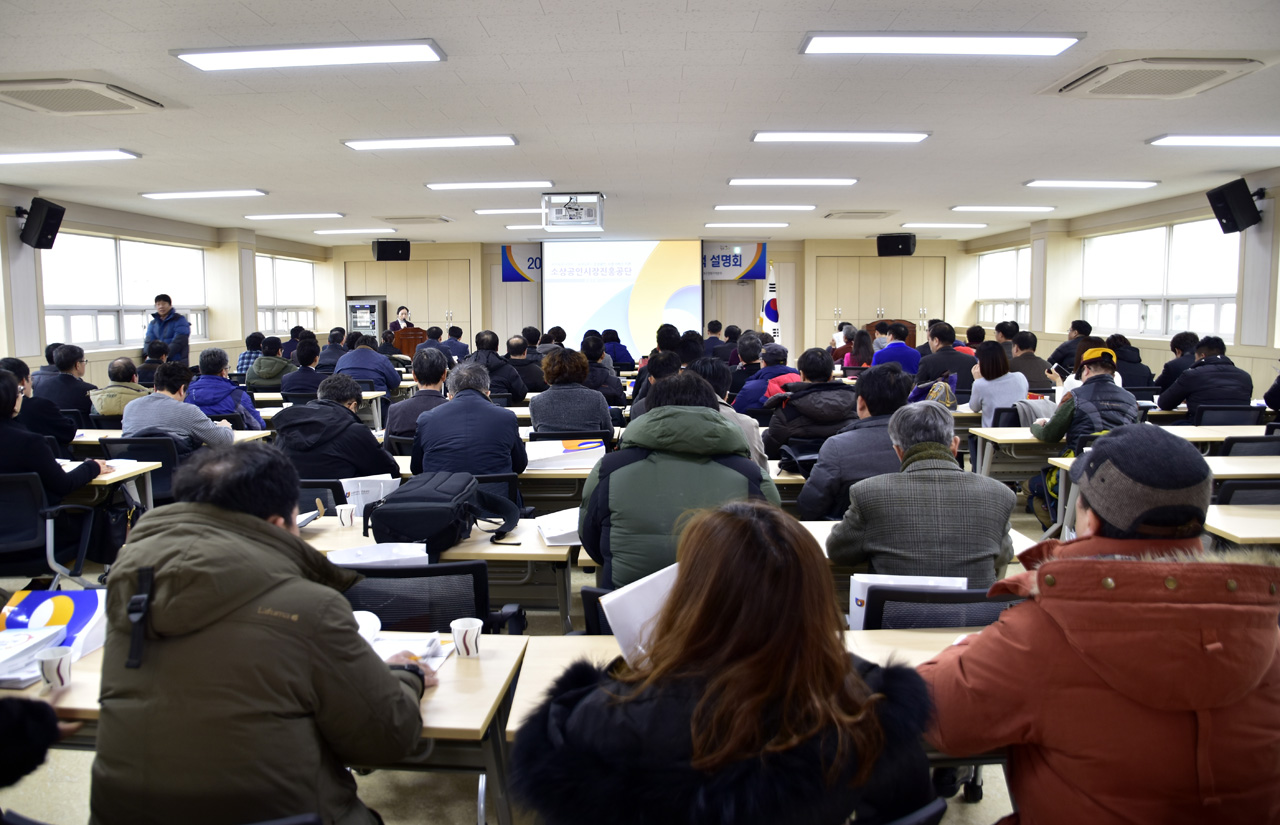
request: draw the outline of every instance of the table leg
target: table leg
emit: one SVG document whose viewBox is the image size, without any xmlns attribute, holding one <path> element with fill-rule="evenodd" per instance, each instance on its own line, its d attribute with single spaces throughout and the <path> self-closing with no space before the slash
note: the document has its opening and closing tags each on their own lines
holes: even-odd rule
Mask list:
<svg viewBox="0 0 1280 825">
<path fill-rule="evenodd" d="M 1060 470 L 1061 478 L 1059 504 L 1060 509 L 1059 520 L 1062 526 L 1061 538 L 1066 541 L 1068 529 L 1074 533 L 1076 509 L 1079 493 L 1079 486 L 1070 483 L 1068 470 Z M 1067 489 L 1064 500 L 1063 488 Z"/>
<path fill-rule="evenodd" d="M 137 477 L 139 492 L 142 499 L 141 503 L 148 511 L 154 508 L 153 485 L 150 473 L 144 473 Z"/>
<path fill-rule="evenodd" d="M 1059 505 L 1057 519 L 1042 533 L 1041 542 L 1057 536 L 1061 538 L 1064 534 L 1064 522 L 1066 511 L 1065 505 L 1070 485 L 1069 470 L 1059 468 L 1058 495 Z"/>
<path fill-rule="evenodd" d="M 995 442 L 985 439 L 979 438 L 979 446 L 982 457 L 981 464 L 977 471 L 981 475 L 991 477 L 991 468 L 993 461 L 996 448 Z"/>
<path fill-rule="evenodd" d="M 553 566 L 556 580 L 557 602 L 565 634 L 572 632 L 573 628 L 570 616 L 571 594 L 571 564 L 555 562 Z"/>
<path fill-rule="evenodd" d="M 499 825 L 512 825 L 512 814 L 509 800 L 505 743 L 505 729 L 504 714 L 496 713 L 489 726 L 486 738 L 482 745 L 485 764 L 486 784 L 492 791 L 493 798 L 493 807 L 496 811 Z"/>
<path fill-rule="evenodd" d="M 383 429 L 382 418 L 382 398 L 374 398 L 371 403 L 374 426 L 375 431 Z"/>
</svg>

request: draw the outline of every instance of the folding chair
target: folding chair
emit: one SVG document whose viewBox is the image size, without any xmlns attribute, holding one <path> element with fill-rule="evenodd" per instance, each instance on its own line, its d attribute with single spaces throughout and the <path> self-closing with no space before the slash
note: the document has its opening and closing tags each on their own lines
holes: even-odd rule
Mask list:
<svg viewBox="0 0 1280 825">
<path fill-rule="evenodd" d="M 100 444 L 107 459 L 123 459 L 160 462 L 163 466 L 150 474 L 150 479 L 153 501 L 156 506 L 173 502 L 172 484 L 174 471 L 178 468 L 179 459 L 174 439 L 167 437 L 135 437 L 100 439 Z"/>
<path fill-rule="evenodd" d="M 50 507 L 38 473 L 0 474 L 0 511 L 8 515 L 0 521 L 0 575 L 34 576 L 53 571 L 55 575 L 50 589 L 58 589 L 59 579 L 68 578 L 87 589 L 99 589 L 104 586 L 82 578 L 83 568 L 91 539 L 95 510 L 90 506 L 66 504 Z M 56 558 L 55 524 L 57 517 L 63 514 L 78 514 L 82 519 L 74 566 L 68 568 Z M 35 556 L 32 551 L 44 548 L 44 557 Z"/>
<path fill-rule="evenodd" d="M 1196 426 L 1255 426 L 1262 425 L 1266 411 L 1264 407 L 1257 407 L 1246 405 L 1201 405 L 1197 409 L 1193 418 L 1192 424 Z"/>
</svg>

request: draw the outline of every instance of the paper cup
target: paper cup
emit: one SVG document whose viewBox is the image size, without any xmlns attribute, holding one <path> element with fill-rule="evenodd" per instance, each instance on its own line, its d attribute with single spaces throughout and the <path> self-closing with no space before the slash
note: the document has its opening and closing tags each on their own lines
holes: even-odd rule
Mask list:
<svg viewBox="0 0 1280 825">
<path fill-rule="evenodd" d="M 450 626 L 456 651 L 460 657 L 474 658 L 479 656 L 479 643 L 483 625 L 482 620 L 474 618 L 465 618 L 452 621 Z"/>
<path fill-rule="evenodd" d="M 353 526 L 355 517 L 355 505 L 349 504 L 344 504 L 336 506 L 336 514 L 342 527 L 349 527 Z"/>
<path fill-rule="evenodd" d="M 38 652 L 36 657 L 43 682 L 54 690 L 65 687 L 69 684 L 71 676 L 72 654 L 72 647 L 61 646 L 44 649 Z"/>
</svg>

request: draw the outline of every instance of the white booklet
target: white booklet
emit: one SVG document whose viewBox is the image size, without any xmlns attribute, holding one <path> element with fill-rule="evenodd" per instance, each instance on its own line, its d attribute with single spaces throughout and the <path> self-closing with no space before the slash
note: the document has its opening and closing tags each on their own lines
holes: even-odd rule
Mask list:
<svg viewBox="0 0 1280 825">
<path fill-rule="evenodd" d="M 36 654 L 41 650 L 59 645 L 66 638 L 67 628 L 64 624 L 31 629 L 19 628 L 0 631 L 0 687 L 27 687 L 39 678 L 39 671 L 35 661 Z"/>
<path fill-rule="evenodd" d="M 591 469 L 605 454 L 603 441 L 597 440 L 586 441 L 578 440 L 557 440 L 555 441 L 531 441 L 526 446 L 529 469 Z"/>
<path fill-rule="evenodd" d="M 564 546 L 580 544 L 578 533 L 579 508 L 575 507 L 543 515 L 535 520 L 538 530 L 547 546 Z"/>
<path fill-rule="evenodd" d="M 678 564 L 674 564 L 600 597 L 600 603 L 627 662 L 635 667 L 645 654 L 652 625 L 665 604 L 676 579 Z"/>
<path fill-rule="evenodd" d="M 379 635 L 371 641 L 371 645 L 379 657 L 385 661 L 399 652 L 406 651 L 417 657 L 419 661 L 433 671 L 437 671 L 454 651 L 452 642 L 445 643 L 441 640 L 439 632 L 409 636 L 401 633 L 394 637 Z"/>
</svg>

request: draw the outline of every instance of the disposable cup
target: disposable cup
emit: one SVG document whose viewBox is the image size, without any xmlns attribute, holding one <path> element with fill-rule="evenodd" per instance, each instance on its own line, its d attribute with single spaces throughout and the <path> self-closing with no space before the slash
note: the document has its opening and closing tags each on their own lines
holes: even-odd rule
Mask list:
<svg viewBox="0 0 1280 825">
<path fill-rule="evenodd" d="M 341 527 L 349 527 L 353 526 L 355 517 L 355 505 L 349 504 L 343 504 L 336 507 L 337 516 Z"/>
<path fill-rule="evenodd" d="M 36 657 L 44 684 L 56 689 L 65 687 L 69 684 L 71 676 L 72 654 L 72 647 L 60 646 L 45 649 L 38 652 Z"/>
<path fill-rule="evenodd" d="M 482 620 L 475 618 L 464 618 L 452 621 L 450 626 L 456 651 L 459 656 L 469 658 L 479 657 L 479 645 L 483 624 Z"/>
</svg>

